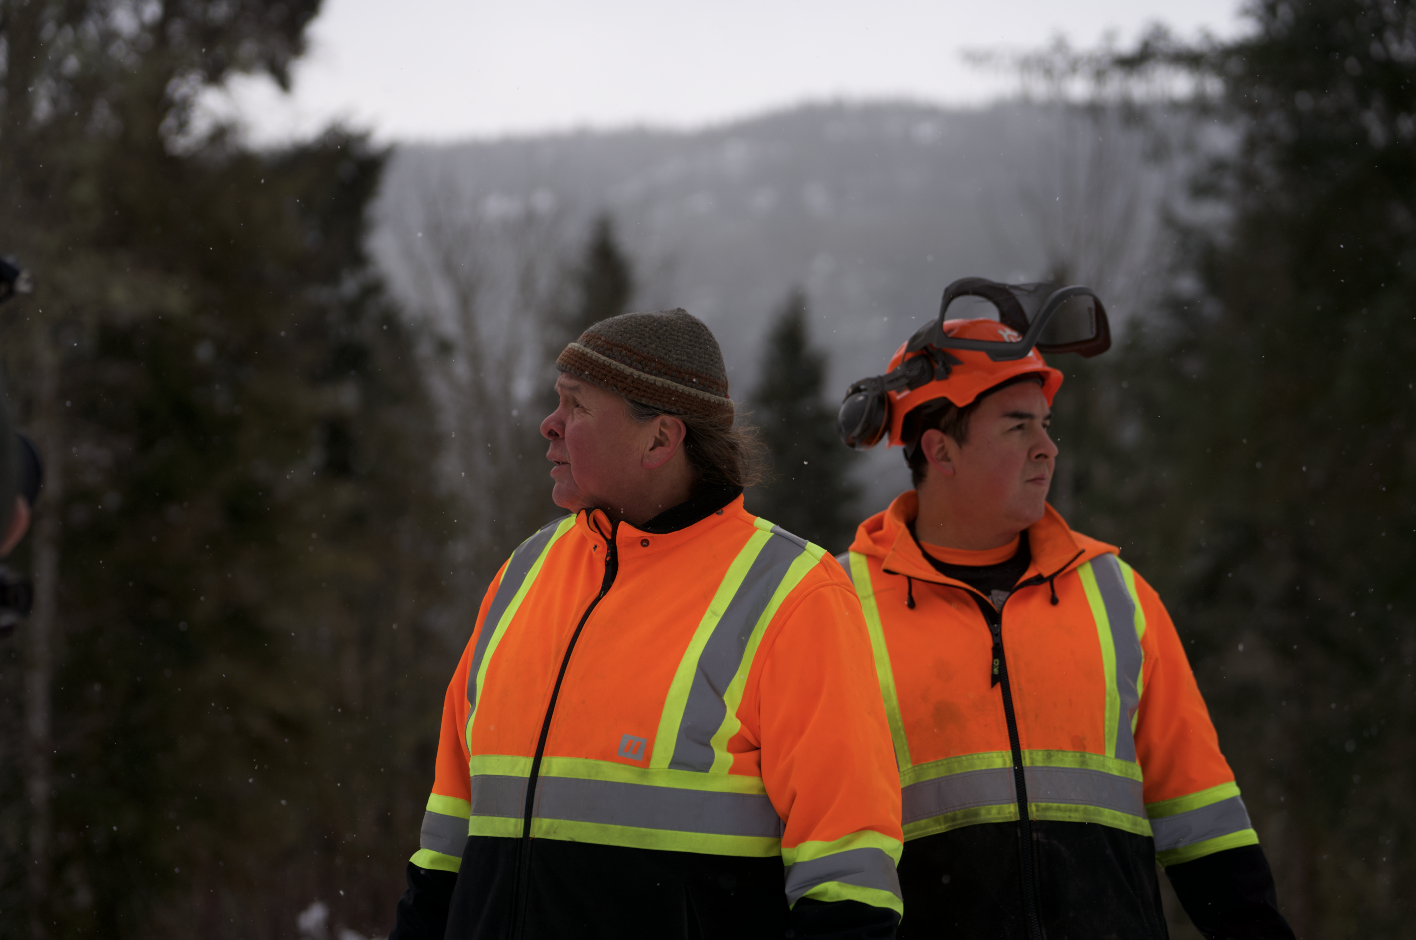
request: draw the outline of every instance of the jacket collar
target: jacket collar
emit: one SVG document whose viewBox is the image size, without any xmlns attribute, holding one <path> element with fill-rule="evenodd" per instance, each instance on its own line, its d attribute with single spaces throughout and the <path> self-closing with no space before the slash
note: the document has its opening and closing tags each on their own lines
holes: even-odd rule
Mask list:
<svg viewBox="0 0 1416 940">
<path fill-rule="evenodd" d="M 661 550 L 677 546 L 718 525 L 730 517 L 752 518 L 744 509 L 744 496 L 740 487 L 728 488 L 703 488 L 695 491 L 689 500 L 669 509 L 638 527 L 623 521 L 614 523 L 602 509 L 583 509 L 576 514 L 576 527 L 589 542 L 600 545 L 613 538 L 617 545 Z"/>
<path fill-rule="evenodd" d="M 898 495 L 886 510 L 871 517 L 860 524 L 850 550 L 880 559 L 885 572 L 923 581 L 954 584 L 954 580 L 939 573 L 924 556 L 908 525 L 918 516 L 918 497 L 916 491 L 910 490 Z M 1120 553 L 1116 547 L 1073 531 L 1049 503 L 1043 517 L 1027 529 L 1032 560 L 1024 578 L 1036 577 L 1051 578 L 1102 554 Z"/>
</svg>

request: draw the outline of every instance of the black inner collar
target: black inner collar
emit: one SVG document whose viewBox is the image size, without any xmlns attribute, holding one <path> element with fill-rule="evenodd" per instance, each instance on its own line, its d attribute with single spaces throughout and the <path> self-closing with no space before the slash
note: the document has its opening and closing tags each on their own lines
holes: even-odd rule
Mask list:
<svg viewBox="0 0 1416 940">
<path fill-rule="evenodd" d="M 724 508 L 743 492 L 741 486 L 709 485 L 700 485 L 695 487 L 689 499 L 660 513 L 645 523 L 634 528 L 651 534 L 664 534 L 685 528 Z"/>
<path fill-rule="evenodd" d="M 963 582 L 986 596 L 992 596 L 993 592 L 1000 591 L 1006 594 L 1012 591 L 1028 568 L 1031 561 L 1030 548 L 1026 529 L 1021 533 L 1018 549 L 1010 559 L 993 565 L 973 566 L 950 564 L 937 559 L 929 553 L 919 539 L 912 521 L 908 529 L 926 560 L 942 575 Z"/>
</svg>

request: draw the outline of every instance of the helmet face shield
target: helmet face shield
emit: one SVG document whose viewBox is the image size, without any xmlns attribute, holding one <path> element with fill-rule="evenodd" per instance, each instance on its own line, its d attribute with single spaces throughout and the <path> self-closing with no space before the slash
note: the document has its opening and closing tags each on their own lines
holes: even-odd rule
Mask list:
<svg viewBox="0 0 1416 940">
<path fill-rule="evenodd" d="M 1073 352 L 1088 358 L 1106 351 L 1111 345 L 1109 322 L 1099 297 L 1087 287 L 1071 286 L 1053 290 L 1049 284 L 1005 285 L 979 278 L 965 278 L 951 283 L 942 296 L 939 318 L 918 331 L 906 346 L 911 352 L 928 346 L 983 351 L 995 362 L 1025 358 L 1034 347 L 1043 353 Z M 944 333 L 944 320 L 979 318 L 997 319 L 1000 324 L 999 339 L 955 338 Z"/>
</svg>

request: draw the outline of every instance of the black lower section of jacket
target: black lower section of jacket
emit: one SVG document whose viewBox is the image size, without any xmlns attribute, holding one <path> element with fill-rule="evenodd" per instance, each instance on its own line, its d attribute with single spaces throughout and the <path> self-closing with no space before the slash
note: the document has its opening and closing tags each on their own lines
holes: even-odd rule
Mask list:
<svg viewBox="0 0 1416 940">
<path fill-rule="evenodd" d="M 755 858 L 637 849 L 543 839 L 470 837 L 458 875 L 408 866 L 409 889 L 398 906 L 398 920 L 390 940 L 541 940 L 549 938 L 644 938 L 648 940 L 768 940 L 891 940 L 899 920 L 895 912 L 851 901 L 824 903 L 803 899 L 789 911 L 784 892 L 784 870 L 780 858 Z M 517 932 L 517 876 L 527 872 L 521 926 Z M 529 864 L 519 855 L 529 850 Z"/>
<path fill-rule="evenodd" d="M 1046 940 L 1166 940 L 1168 935 L 1162 906 L 1153 840 L 1104 825 L 1034 820 L 1032 824 L 1038 911 Z M 898 938 L 934 938 L 1028 940 L 1023 901 L 1019 823 L 979 824 L 906 842 L 899 868 L 905 911 Z M 1207 940 L 1290 940 L 1294 936 L 1276 908 L 1272 876 L 1259 846 L 1222 851 L 1166 870 L 1183 905 Z"/>
</svg>

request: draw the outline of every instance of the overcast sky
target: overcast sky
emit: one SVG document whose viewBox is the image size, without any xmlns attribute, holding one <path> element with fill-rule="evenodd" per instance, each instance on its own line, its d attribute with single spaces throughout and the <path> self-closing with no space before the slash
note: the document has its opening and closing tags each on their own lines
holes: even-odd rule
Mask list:
<svg viewBox="0 0 1416 940">
<path fill-rule="evenodd" d="M 1041 46 L 1060 33 L 1076 44 L 1094 44 L 1109 32 L 1125 43 L 1156 20 L 1189 37 L 1204 29 L 1226 37 L 1242 30 L 1236 0 L 1070 0 L 1005 0 L 991 3 L 957 0 L 716 0 L 691 4 L 644 0 L 397 0 L 325 0 L 323 12 L 311 27 L 309 55 L 296 67 L 293 93 L 285 97 L 268 81 L 242 80 L 212 105 L 218 112 L 242 115 L 258 142 L 308 136 L 336 117 L 373 132 L 382 141 L 441 140 L 634 125 L 693 128 L 808 101 L 903 98 L 952 104 L 980 103 L 1011 90 L 1009 78 L 970 66 L 961 57 L 965 49 L 1022 49 Z"/>
</svg>

